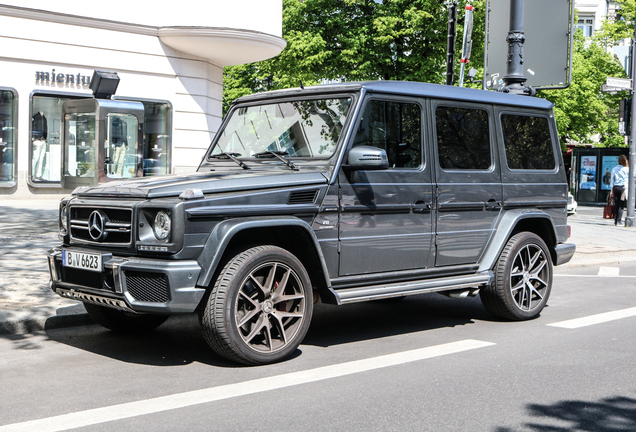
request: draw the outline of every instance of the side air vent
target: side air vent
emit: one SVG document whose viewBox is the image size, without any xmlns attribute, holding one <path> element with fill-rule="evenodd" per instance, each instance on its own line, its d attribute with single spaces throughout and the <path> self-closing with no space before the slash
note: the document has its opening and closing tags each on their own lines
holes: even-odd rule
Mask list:
<svg viewBox="0 0 636 432">
<path fill-rule="evenodd" d="M 318 190 L 305 190 L 301 191 L 295 191 L 290 194 L 287 204 L 303 204 L 314 203 L 318 194 Z"/>
</svg>

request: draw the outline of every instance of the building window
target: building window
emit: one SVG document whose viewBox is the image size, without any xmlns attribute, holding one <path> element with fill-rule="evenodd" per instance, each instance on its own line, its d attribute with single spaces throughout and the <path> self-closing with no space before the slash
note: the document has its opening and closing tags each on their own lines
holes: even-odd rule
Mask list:
<svg viewBox="0 0 636 432">
<path fill-rule="evenodd" d="M 171 105 L 165 102 L 139 101 L 144 105 L 144 138 L 142 156 L 143 154 L 143 168 L 144 176 L 158 175 L 170 173 L 171 148 L 171 125 L 172 115 Z"/>
<path fill-rule="evenodd" d="M 0 187 L 5 186 L 8 182 L 10 187 L 14 185 L 16 168 L 15 158 L 16 150 L 17 106 L 17 94 L 10 90 L 0 90 Z"/>
<path fill-rule="evenodd" d="M 587 37 L 591 37 L 593 33 L 594 29 L 594 16 L 580 16 L 577 22 L 576 27 L 583 31 L 583 35 Z"/>
<path fill-rule="evenodd" d="M 30 180 L 37 185 L 53 185 L 60 182 L 61 166 L 61 128 L 63 116 L 62 108 L 63 102 L 74 98 L 65 96 L 45 95 L 34 95 L 32 99 L 31 117 L 30 156 Z"/>
</svg>

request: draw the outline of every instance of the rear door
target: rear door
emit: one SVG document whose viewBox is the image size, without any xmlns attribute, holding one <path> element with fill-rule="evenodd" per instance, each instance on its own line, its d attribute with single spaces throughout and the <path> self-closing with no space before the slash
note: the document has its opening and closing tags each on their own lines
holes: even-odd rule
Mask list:
<svg viewBox="0 0 636 432">
<path fill-rule="evenodd" d="M 491 237 L 502 206 L 502 192 L 501 177 L 497 151 L 493 110 L 492 106 L 485 104 L 474 104 L 440 100 L 431 101 L 433 120 L 432 124 L 435 152 L 433 163 L 435 167 L 437 203 L 436 208 L 436 266 L 468 265 L 477 263 Z"/>
</svg>

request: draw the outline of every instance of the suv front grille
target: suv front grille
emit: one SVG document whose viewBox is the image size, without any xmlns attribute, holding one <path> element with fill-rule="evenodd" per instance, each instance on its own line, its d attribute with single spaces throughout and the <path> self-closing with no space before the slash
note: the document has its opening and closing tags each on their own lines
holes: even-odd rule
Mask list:
<svg viewBox="0 0 636 432">
<path fill-rule="evenodd" d="M 139 301 L 161 303 L 166 303 L 169 299 L 169 288 L 168 279 L 166 275 L 162 273 L 157 273 L 133 271 L 125 271 L 126 286 L 127 290 L 135 299 Z"/>
<path fill-rule="evenodd" d="M 132 241 L 132 209 L 112 208 L 104 208 L 71 206 L 70 211 L 70 231 L 71 239 L 97 244 L 108 245 L 129 245 Z M 91 215 L 96 212 L 100 215 L 104 222 L 102 227 L 104 232 L 101 236 L 96 235 L 95 230 L 90 228 Z"/>
</svg>

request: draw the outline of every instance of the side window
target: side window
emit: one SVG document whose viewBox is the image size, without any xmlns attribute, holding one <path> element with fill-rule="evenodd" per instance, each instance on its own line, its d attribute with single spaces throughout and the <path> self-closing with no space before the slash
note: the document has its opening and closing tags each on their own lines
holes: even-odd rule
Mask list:
<svg viewBox="0 0 636 432">
<path fill-rule="evenodd" d="M 540 170 L 553 170 L 555 167 L 555 160 L 548 121 L 546 117 L 539 117 L 505 114 L 501 116 L 501 121 L 507 162 L 509 169 Z"/>
<path fill-rule="evenodd" d="M 353 142 L 353 146 L 366 145 L 381 148 L 387 152 L 389 166 L 393 168 L 417 168 L 422 164 L 421 135 L 421 111 L 419 105 L 412 103 L 408 103 L 373 100 L 366 105 L 360 125 Z"/>
<path fill-rule="evenodd" d="M 488 170 L 491 165 L 491 153 L 488 114 L 485 110 L 439 106 L 436 111 L 436 118 L 437 140 L 439 163 L 443 169 L 455 169 Z"/>
<path fill-rule="evenodd" d="M 17 112 L 17 100 L 16 95 L 13 91 L 5 90 L 0 90 L 0 188 L 3 182 L 15 182 L 15 164 L 16 140 Z"/>
</svg>

